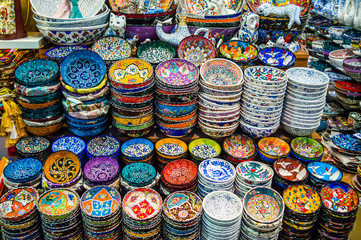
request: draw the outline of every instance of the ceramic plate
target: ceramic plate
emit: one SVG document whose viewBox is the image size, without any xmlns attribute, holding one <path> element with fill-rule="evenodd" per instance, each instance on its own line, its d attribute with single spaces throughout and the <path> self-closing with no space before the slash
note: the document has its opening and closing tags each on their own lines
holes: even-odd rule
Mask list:
<svg viewBox="0 0 361 240">
<path fill-rule="evenodd" d="M 212 182 L 226 182 L 231 180 L 234 179 L 236 172 L 234 166 L 230 163 L 224 160 L 220 159 L 210 159 L 203 161 L 199 166 L 199 174 L 209 181 Z"/>
<path fill-rule="evenodd" d="M 92 51 L 93 51 L 101 56 L 103 60 L 119 60 L 129 58 L 131 55 L 131 46 L 128 41 L 125 40 L 119 37 L 112 36 L 108 36 L 100 39 L 96 41 L 92 47 Z"/>
<path fill-rule="evenodd" d="M 304 181 L 308 177 L 308 173 L 304 165 L 298 161 L 293 159 L 287 158 L 282 158 L 275 161 L 273 167 L 274 165 L 274 170 L 280 177 L 292 182 L 299 182 Z"/>
<path fill-rule="evenodd" d="M 291 142 L 291 147 L 294 152 L 299 155 L 308 158 L 318 158 L 322 156 L 324 150 L 321 144 L 317 141 L 311 138 L 305 137 L 297 137 L 299 138 L 294 138 Z"/>
<path fill-rule="evenodd" d="M 203 207 L 205 214 L 214 219 L 221 222 L 229 222 L 234 220 L 240 217 L 242 213 L 243 205 L 242 201 L 239 197 L 232 193 L 224 191 L 216 191 L 211 193 L 210 193 L 204 198 L 203 203 Z"/>
<path fill-rule="evenodd" d="M 221 45 L 219 48 L 220 53 L 226 58 L 230 59 L 236 62 L 247 62 L 247 63 L 257 58 L 258 52 L 257 48 L 253 45 L 249 43 L 244 42 L 237 40 L 232 40 Z"/>
<path fill-rule="evenodd" d="M 307 168 L 310 174 L 318 179 L 322 180 L 323 181 L 337 181 L 341 180 L 343 175 L 341 171 L 336 167 L 330 164 L 322 162 L 315 162 L 308 164 Z"/>
<path fill-rule="evenodd" d="M 56 139 L 54 142 L 53 141 L 51 148 L 52 148 L 52 152 L 61 151 L 59 150 L 64 150 L 72 152 L 77 155 L 84 153 L 86 146 L 86 144 L 84 140 L 78 137 L 74 136 L 67 136 Z"/>
<path fill-rule="evenodd" d="M 125 166 L 122 171 L 122 177 L 124 181 L 128 183 L 132 186 L 134 187 L 138 187 L 145 186 L 151 183 L 155 178 L 157 174 L 155 168 L 151 165 L 147 163 L 138 162 L 136 163 L 132 163 Z"/>
<path fill-rule="evenodd" d="M 357 152 L 361 152 L 361 139 L 357 138 L 352 135 L 344 134 L 338 134 L 332 138 L 333 143 L 339 147 L 346 150 L 351 151 Z"/>
<path fill-rule="evenodd" d="M 90 159 L 84 166 L 83 171 L 84 177 L 88 180 L 93 183 L 102 184 L 106 184 L 113 180 L 119 176 L 120 168 L 118 161 L 116 159 L 108 157 L 95 157 L 97 158 Z"/>
<path fill-rule="evenodd" d="M 295 185 L 288 187 L 283 193 L 283 198 L 286 206 L 293 211 L 297 213 L 304 214 L 313 214 L 317 213 L 320 208 L 321 204 L 321 199 L 319 194 L 312 188 L 308 186 L 304 185 Z"/>
<path fill-rule="evenodd" d="M 182 191 L 170 194 L 165 200 L 163 212 L 169 219 L 178 222 L 189 222 L 194 220 L 201 216 L 202 212 L 202 201 L 199 196 L 191 192 L 180 192 Z"/>
<path fill-rule="evenodd" d="M 104 135 L 94 138 L 87 143 L 87 152 L 92 155 L 95 156 L 110 156 L 117 153 L 120 149 L 120 143 L 118 139 L 112 136 Z"/>
<path fill-rule="evenodd" d="M 279 138 L 271 137 L 267 137 L 262 139 L 258 142 L 258 149 L 263 152 L 273 157 L 277 157 L 286 156 L 290 153 L 290 146 L 283 140 Z"/>
<path fill-rule="evenodd" d="M 164 180 L 165 181 L 170 184 L 175 185 L 183 185 L 188 184 L 195 181 L 197 177 L 198 171 L 197 165 L 193 162 L 185 159 L 180 159 L 171 162 L 167 164 L 164 168 L 162 172 L 162 176 Z"/>
<path fill-rule="evenodd" d="M 139 59 L 125 59 L 117 62 L 113 64 L 110 68 L 109 73 L 109 77 L 114 81 L 118 83 L 125 84 L 137 84 L 141 83 L 146 82 L 152 77 L 153 73 L 153 69 L 151 65 L 143 60 Z"/>
<path fill-rule="evenodd" d="M 67 151 L 59 151 L 50 155 L 47 159 L 44 164 L 44 174 L 47 179 L 53 183 L 59 184 L 68 183 L 73 180 L 77 177 L 80 171 L 81 165 L 80 167 L 80 162 L 78 158 L 74 153 Z"/>
<path fill-rule="evenodd" d="M 43 194 L 40 198 L 38 204 L 38 208 L 41 214 L 54 218 L 63 218 L 70 215 L 78 208 L 79 204 L 79 197 L 75 191 L 68 189 L 54 189 Z"/>
<path fill-rule="evenodd" d="M 279 48 L 273 47 L 269 47 L 271 48 L 266 48 L 259 51 L 258 57 L 264 64 L 276 67 L 288 67 L 293 66 L 296 60 L 296 59 L 295 55 L 291 52 L 287 50 Z"/>
<path fill-rule="evenodd" d="M 4 177 L 14 183 L 27 183 L 32 181 L 38 177 L 41 174 L 42 170 L 42 164 L 39 160 L 31 158 L 26 158 L 24 159 L 20 159 L 9 164 L 5 167 L 4 172 Z"/>
<path fill-rule="evenodd" d="M 232 136 L 226 139 L 223 143 L 223 148 L 226 153 L 233 157 L 238 158 L 248 158 L 254 155 L 256 150 L 255 144 L 254 143 L 252 139 L 245 135 L 232 135 Z"/>
<path fill-rule="evenodd" d="M 325 184 L 322 188 L 320 192 L 321 197 L 323 205 L 328 209 L 334 212 L 341 213 L 347 213 L 357 208 L 359 201 L 358 195 L 352 187 L 346 183 L 342 182 L 331 182 Z"/>
<path fill-rule="evenodd" d="M 273 170 L 267 165 L 263 163 L 254 161 L 245 161 L 247 162 L 243 162 L 238 165 L 237 166 L 237 173 L 242 179 L 247 180 L 251 182 L 260 182 L 271 181 L 272 178 L 274 174 Z"/>
</svg>

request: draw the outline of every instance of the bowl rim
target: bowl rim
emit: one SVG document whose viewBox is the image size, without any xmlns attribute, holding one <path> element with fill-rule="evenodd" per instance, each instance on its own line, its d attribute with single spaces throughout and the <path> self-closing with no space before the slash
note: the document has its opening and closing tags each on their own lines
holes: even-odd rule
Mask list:
<svg viewBox="0 0 361 240">
<path fill-rule="evenodd" d="M 81 27 L 65 28 L 60 28 L 46 27 L 38 25 L 38 24 L 36 25 L 39 30 L 48 31 L 65 32 L 75 32 L 82 31 L 95 30 L 103 28 L 107 28 L 108 27 L 108 23 L 104 24 L 85 27 Z"/>
<path fill-rule="evenodd" d="M 294 67 L 292 68 L 287 70 L 286 73 L 288 77 L 289 81 L 290 81 L 296 85 L 307 86 L 315 87 L 320 86 L 325 86 L 329 84 L 329 77 L 325 74 L 322 72 L 315 69 L 303 67 Z M 291 73 L 296 70 L 307 71 L 309 71 L 314 72 L 321 75 L 321 76 L 325 77 L 328 81 L 324 83 L 316 84 L 308 84 L 301 82 L 297 82 L 296 80 L 292 79 Z"/>
</svg>

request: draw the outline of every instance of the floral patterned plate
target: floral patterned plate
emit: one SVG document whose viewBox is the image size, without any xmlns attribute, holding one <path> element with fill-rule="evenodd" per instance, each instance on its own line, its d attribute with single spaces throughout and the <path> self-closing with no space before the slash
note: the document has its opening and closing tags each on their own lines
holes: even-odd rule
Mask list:
<svg viewBox="0 0 361 240">
<path fill-rule="evenodd" d="M 257 48 L 253 45 L 249 43 L 243 42 L 239 40 L 232 40 L 230 41 L 222 44 L 219 48 L 220 54 L 224 57 L 228 59 L 232 60 L 236 62 L 241 62 L 248 63 L 257 59 L 258 53 L 258 52 Z"/>
<path fill-rule="evenodd" d="M 217 159 L 213 158 L 214 159 L 209 159 L 202 162 L 199 166 L 199 176 L 205 179 L 210 182 L 215 183 L 219 183 L 228 182 L 235 178 L 236 172 L 234 166 L 230 163 L 226 161 L 221 159 Z"/>
<path fill-rule="evenodd" d="M 147 62 L 140 59 L 131 58 L 127 59 L 121 60 L 112 65 L 109 70 L 109 77 L 114 81 L 118 83 L 125 84 L 135 84 L 147 82 L 150 80 L 153 75 L 153 69 L 151 65 Z"/>
<path fill-rule="evenodd" d="M 191 183 L 195 181 L 197 177 L 198 172 L 198 168 L 196 164 L 193 162 L 189 160 L 185 159 L 180 159 L 171 162 L 166 165 L 163 170 L 161 174 L 164 181 L 170 184 L 175 185 L 186 185 Z"/>
<path fill-rule="evenodd" d="M 50 141 L 47 139 L 43 137 L 37 136 L 30 136 L 21 139 L 17 142 L 15 146 L 16 150 L 21 152 L 24 153 L 39 153 L 44 151 L 50 147 Z"/>
<path fill-rule="evenodd" d="M 308 176 L 308 173 L 306 167 L 300 162 L 296 160 L 288 158 L 283 158 L 276 160 L 273 165 L 274 171 L 282 178 L 292 182 L 301 182 L 306 180 Z"/>
<path fill-rule="evenodd" d="M 285 157 L 289 155 L 290 151 L 290 146 L 283 140 L 279 138 L 273 137 L 268 137 L 261 139 L 258 143 L 258 148 L 261 152 L 263 154 L 267 157 L 270 158 L 274 158 Z"/>
<path fill-rule="evenodd" d="M 223 150 L 232 157 L 245 159 L 249 158 L 254 155 L 256 151 L 256 147 L 252 139 L 245 135 L 232 135 L 224 140 L 223 145 Z"/>
<path fill-rule="evenodd" d="M 265 48 L 259 51 L 258 57 L 263 64 L 270 66 L 278 67 L 283 68 L 287 68 L 292 67 L 295 63 L 296 59 L 295 55 L 291 52 L 287 50 L 279 48 L 273 47 L 269 47 L 271 48 Z"/>
<path fill-rule="evenodd" d="M 291 150 L 296 154 L 302 157 L 316 159 L 320 158 L 323 154 L 324 150 L 321 144 L 317 141 L 311 138 L 305 137 L 297 137 L 299 138 L 294 138 L 291 142 Z"/>
<path fill-rule="evenodd" d="M 131 46 L 128 41 L 125 40 L 119 37 L 113 36 L 107 36 L 109 37 L 104 37 L 96 41 L 92 47 L 92 51 L 93 51 L 101 56 L 103 60 L 119 60 L 129 58 L 131 55 Z"/>
<path fill-rule="evenodd" d="M 310 174 L 314 177 L 321 180 L 322 181 L 339 181 L 342 179 L 343 175 L 341 171 L 336 167 L 330 164 L 323 162 L 313 162 L 308 164 L 307 168 Z"/>
<path fill-rule="evenodd" d="M 74 136 L 66 136 L 59 138 L 54 141 L 51 146 L 52 152 L 61 151 L 59 150 L 64 150 L 72 152 L 77 155 L 83 154 L 85 152 L 86 144 L 84 140 L 78 137 Z"/>
<path fill-rule="evenodd" d="M 338 134 L 332 138 L 333 143 L 339 147 L 346 150 L 355 152 L 360 153 L 361 153 L 361 139 L 357 138 L 354 136 L 350 134 Z"/>
<path fill-rule="evenodd" d="M 320 196 L 316 191 L 316 190 L 308 186 L 304 185 L 295 185 L 288 187 L 283 193 L 283 199 L 287 208 L 288 208 L 294 212 L 301 214 L 314 214 L 318 212 L 320 208 L 321 204 L 321 200 Z"/>
<path fill-rule="evenodd" d="M 282 84 L 286 82 L 287 80 L 287 76 L 284 71 L 272 67 L 262 66 L 254 66 L 252 67 L 246 68 L 244 72 L 245 78 L 251 81 L 256 81 L 265 83 L 267 85 L 272 85 L 278 83 Z"/>
<path fill-rule="evenodd" d="M 116 138 L 112 136 L 106 135 L 102 135 L 104 136 L 99 136 L 92 139 L 87 143 L 86 152 L 93 156 L 110 156 L 114 155 L 118 153 L 120 149 L 120 141 Z"/>
<path fill-rule="evenodd" d="M 270 167 L 266 164 L 260 162 L 252 161 L 247 161 L 239 164 L 238 164 L 236 169 L 237 173 L 237 178 L 240 178 L 247 183 L 251 184 L 269 182 L 271 181 L 274 175 L 274 173 L 271 167 Z"/>
</svg>

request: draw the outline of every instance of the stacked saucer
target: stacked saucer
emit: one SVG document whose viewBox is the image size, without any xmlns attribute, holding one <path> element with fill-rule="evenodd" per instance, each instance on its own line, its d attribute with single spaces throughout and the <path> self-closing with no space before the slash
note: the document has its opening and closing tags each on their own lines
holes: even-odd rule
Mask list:
<svg viewBox="0 0 361 240">
<path fill-rule="evenodd" d="M 275 174 L 272 185 L 273 189 L 277 190 L 280 194 L 281 193 L 287 188 L 292 185 L 296 185 L 305 184 L 307 181 L 308 176 L 308 172 L 306 168 L 302 163 L 297 160 L 289 158 L 283 158 L 276 160 L 273 165 L 273 167 Z"/>
<path fill-rule="evenodd" d="M 307 165 L 307 169 L 309 173 L 308 183 L 318 191 L 320 191 L 324 184 L 331 182 L 339 181 L 342 179 L 343 175 L 341 171 L 336 167 L 330 164 L 323 162 L 312 162 Z"/>
<path fill-rule="evenodd" d="M 237 164 L 241 162 L 254 160 L 257 154 L 256 147 L 252 139 L 245 135 L 232 135 L 224 140 L 223 144 L 224 158 L 230 162 L 234 164 Z"/>
<path fill-rule="evenodd" d="M 321 205 L 321 200 L 320 196 L 316 191 L 316 190 L 306 185 L 294 185 L 287 188 L 283 193 L 283 198 L 286 207 L 284 217 L 282 230 L 280 233 L 279 238 L 280 240 L 299 239 L 313 239 L 314 229 L 318 215 Z"/>
<path fill-rule="evenodd" d="M 163 62 L 158 65 L 155 71 L 156 89 L 156 104 L 157 123 L 161 132 L 170 137 L 183 137 L 190 133 L 195 127 L 197 120 L 197 115 L 196 110 L 197 105 L 199 70 L 194 64 L 188 61 L 180 59 L 172 59 Z"/>
<path fill-rule="evenodd" d="M 242 92 L 243 78 L 243 73 L 240 67 L 233 62 L 225 59 L 210 59 L 202 64 L 200 71 L 200 85 L 201 87 L 198 101 L 200 112 L 198 122 L 199 126 L 203 133 L 211 137 L 216 138 L 224 137 L 232 135 L 237 129 L 239 124 L 240 108 L 240 101 Z"/>
<path fill-rule="evenodd" d="M 264 66 L 255 66 L 244 69 L 245 82 L 244 91 L 242 95 L 241 110 L 241 116 L 240 123 L 243 131 L 254 137 L 266 137 L 274 133 L 279 128 L 282 111 L 284 98 L 287 85 L 287 75 L 282 71 L 276 68 Z"/>
<path fill-rule="evenodd" d="M 111 66 L 109 70 L 109 78 L 111 85 L 111 96 L 112 114 L 113 118 L 112 123 L 113 127 L 121 134 L 131 137 L 140 137 L 149 133 L 154 123 L 153 116 L 153 93 L 154 79 L 152 66 L 147 62 L 140 59 L 131 58 L 118 61 Z"/>
<path fill-rule="evenodd" d="M 121 174 L 121 183 L 122 191 L 125 193 L 134 189 L 141 187 L 156 189 L 159 178 L 157 173 L 154 167 L 151 165 L 147 163 L 138 162 L 136 163 L 131 163 L 125 166 L 122 171 Z"/>
<path fill-rule="evenodd" d="M 279 233 L 282 229 L 283 218 L 285 207 L 283 199 L 279 193 L 272 189 L 267 187 L 257 187 L 250 190 L 245 196 L 243 200 L 244 206 L 242 219 L 240 240 L 266 239 L 273 240 L 277 240 Z"/>
<path fill-rule="evenodd" d="M 316 161 L 321 161 L 323 157 L 324 150 L 322 145 L 317 141 L 311 138 L 305 137 L 297 137 L 292 140 L 290 145 L 291 149 L 291 155 L 302 162 L 307 164 L 308 163 Z"/>
<path fill-rule="evenodd" d="M 77 155 L 82 164 L 82 166 L 86 159 L 85 152 L 86 146 L 86 142 L 82 139 L 78 137 L 74 136 L 66 136 L 56 139 L 51 145 L 51 149 L 52 153 L 63 150 L 72 152 Z"/>
<path fill-rule="evenodd" d="M 202 201 L 200 197 L 195 194 L 191 192 L 185 191 L 181 191 L 170 194 L 165 200 L 163 207 L 163 235 L 164 239 L 174 240 L 178 239 L 183 240 L 199 239 L 200 235 L 201 225 L 201 219 L 203 210 L 202 205 Z"/>
<path fill-rule="evenodd" d="M 294 136 L 306 136 L 312 134 L 319 126 L 325 104 L 329 80 L 327 75 L 314 69 L 308 68 L 295 67 L 287 70 L 286 72 L 288 77 L 287 92 L 284 104 L 284 108 L 281 123 L 282 128 L 288 133 Z M 312 118 L 308 117 L 312 114 Z"/>
<path fill-rule="evenodd" d="M 331 182 L 325 184 L 322 188 L 320 192 L 322 203 L 320 214 L 317 224 L 317 237 L 324 239 L 348 239 L 348 236 L 352 229 L 355 221 L 358 208 L 359 200 L 358 194 L 351 186 L 346 183 L 342 182 Z"/>
<path fill-rule="evenodd" d="M 161 173 L 161 177 L 160 192 L 163 196 L 167 196 L 173 192 L 182 191 L 196 192 L 197 185 L 198 181 L 197 182 L 198 169 L 197 165 L 193 162 L 189 160 L 185 159 L 181 159 L 173 161 L 167 164 Z"/>
<path fill-rule="evenodd" d="M 198 164 L 207 159 L 213 158 L 217 158 L 221 153 L 221 148 L 219 144 L 213 140 L 205 138 L 199 138 L 194 140 L 193 140 L 189 143 L 188 147 L 190 154 L 192 162 L 193 160 L 198 166 Z"/>
<path fill-rule="evenodd" d="M 96 52 L 85 50 L 71 52 L 64 60 L 61 65 L 61 77 L 62 89 L 64 97 L 62 103 L 66 113 L 66 121 L 69 128 L 75 135 L 82 137 L 92 137 L 98 135 L 108 127 L 108 119 L 107 115 L 110 105 L 108 98 L 109 89 L 107 86 L 106 66 L 102 58 Z"/>
<path fill-rule="evenodd" d="M 165 139 L 158 140 L 155 145 L 156 155 L 156 166 L 160 171 L 170 162 L 178 159 L 182 159 L 186 158 L 188 149 L 187 144 L 183 141 L 178 139 L 172 138 L 163 138 Z"/>
<path fill-rule="evenodd" d="M 162 205 L 163 204 L 161 196 L 155 191 L 151 189 L 145 188 L 139 188 L 131 191 L 127 193 L 124 197 L 122 205 L 123 207 L 123 240 L 137 240 L 152 239 L 156 240 L 160 239 L 161 233 Z"/>
<path fill-rule="evenodd" d="M 232 164 L 224 160 L 215 158 L 211 158 L 202 162 L 199 166 L 198 176 L 198 180 L 197 193 L 202 199 L 212 192 L 217 191 L 225 191 L 234 192 L 234 183 L 236 175 L 236 170 Z"/>
<path fill-rule="evenodd" d="M 147 139 L 143 138 L 136 138 L 127 141 L 123 143 L 122 148 L 121 146 L 122 159 L 125 164 L 128 164 L 136 162 L 140 162 L 149 163 L 153 160 L 154 152 L 154 146 L 152 142 Z"/>
<path fill-rule="evenodd" d="M 203 207 L 204 213 L 202 217 L 202 227 L 201 238 L 202 240 L 215 239 L 219 239 L 238 240 L 240 235 L 241 220 L 242 216 L 243 205 L 242 201 L 239 197 L 232 193 L 224 191 L 216 191 L 209 194 L 204 198 L 203 203 Z"/>
<path fill-rule="evenodd" d="M 243 198 L 248 191 L 256 187 L 271 187 L 272 180 L 274 175 L 273 169 L 266 164 L 260 162 L 252 161 L 246 161 L 248 162 L 243 162 L 237 165 L 236 171 L 237 173 L 235 184 L 235 192 L 239 197 L 243 199 Z"/>
<path fill-rule="evenodd" d="M 41 178 L 43 165 L 39 160 L 32 158 L 26 158 L 24 159 L 17 160 L 7 165 L 3 171 L 4 181 L 5 186 L 9 189 L 17 188 L 22 187 L 31 187 L 35 189 L 40 188 L 41 184 Z"/>
<path fill-rule="evenodd" d="M 45 59 L 35 59 L 23 63 L 16 68 L 15 73 L 15 80 L 16 82 L 14 86 L 16 90 L 19 105 L 22 112 L 22 116 L 26 125 L 26 130 L 30 133 L 40 136 L 46 136 L 60 130 L 63 125 L 64 113 L 61 103 L 61 95 L 59 77 L 60 74 L 59 67 L 55 62 Z"/>
<path fill-rule="evenodd" d="M 37 206 L 40 213 L 41 217 L 42 226 L 45 238 L 50 240 L 61 239 L 83 239 L 83 228 L 81 216 L 80 205 L 79 203 L 80 201 L 78 194 L 76 192 L 69 189 L 55 189 L 46 192 L 40 196 Z"/>
<path fill-rule="evenodd" d="M 27 158 L 34 158 L 39 160 L 44 163 L 45 161 L 51 153 L 51 146 L 50 142 L 47 138 L 38 136 L 27 136 L 29 137 L 21 138 L 15 145 L 16 155 L 18 159 Z"/>
<path fill-rule="evenodd" d="M 118 191 L 110 187 L 106 186 L 99 186 L 88 190 L 84 193 L 80 200 L 81 213 L 84 229 L 84 237 L 87 239 L 118 239 L 121 234 L 121 202 L 121 196 Z"/>
<path fill-rule="evenodd" d="M 2 239 L 42 239 L 43 236 L 41 228 L 41 223 L 39 220 L 39 213 L 36 207 L 37 202 L 39 198 L 38 192 L 32 188 L 16 188 L 9 191 L 2 196 L 0 200 L 0 216 L 2 224 L 1 229 Z"/>
<path fill-rule="evenodd" d="M 119 140 L 115 137 L 107 135 L 103 135 L 94 138 L 90 140 L 87 144 L 86 149 L 86 154 L 88 159 L 90 159 L 98 157 L 111 157 L 117 160 L 120 154 L 121 144 Z"/>
<path fill-rule="evenodd" d="M 259 141 L 257 145 L 257 151 L 261 161 L 262 161 L 270 165 L 272 165 L 277 159 L 282 158 L 288 157 L 288 156 L 290 152 L 290 146 L 283 140 L 279 138 L 273 137 L 267 137 L 260 140 Z"/>
<path fill-rule="evenodd" d="M 117 160 L 113 158 L 109 157 L 97 157 L 91 159 L 84 165 L 83 172 L 83 176 L 84 182 L 83 186 L 85 189 L 89 189 L 93 187 L 101 185 L 105 185 L 110 186 L 116 189 L 119 189 L 119 184 L 120 166 Z"/>
</svg>

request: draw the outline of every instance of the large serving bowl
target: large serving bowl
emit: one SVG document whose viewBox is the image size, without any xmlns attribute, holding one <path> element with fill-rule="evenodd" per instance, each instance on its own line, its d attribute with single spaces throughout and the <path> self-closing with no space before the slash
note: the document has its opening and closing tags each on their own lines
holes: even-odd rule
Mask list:
<svg viewBox="0 0 361 240">
<path fill-rule="evenodd" d="M 232 40 L 222 44 L 219 48 L 219 51 L 221 55 L 225 58 L 233 61 L 239 64 L 243 64 L 252 62 L 256 60 L 257 58 L 258 53 L 258 49 L 252 44 L 240 41 L 241 40 Z"/>
<path fill-rule="evenodd" d="M 330 63 L 336 67 L 338 68 L 342 68 L 343 62 L 346 59 L 351 58 L 355 56 L 351 50 L 347 49 L 339 49 L 341 50 L 337 50 L 330 52 L 329 57 Z"/>
<path fill-rule="evenodd" d="M 250 135 L 253 137 L 259 138 L 262 137 L 267 137 L 271 135 L 276 132 L 279 126 L 279 123 L 269 127 L 259 127 L 253 126 L 244 122 L 240 120 L 240 125 L 243 131 L 249 135 Z"/>
<path fill-rule="evenodd" d="M 296 60 L 296 56 L 291 52 L 285 49 L 283 49 L 275 47 L 268 47 L 270 48 L 265 48 L 259 51 L 258 56 L 258 57 L 262 64 L 263 65 L 271 66 L 283 69 L 287 69 L 294 66 Z"/>
<path fill-rule="evenodd" d="M 263 89 L 271 88 L 272 90 L 277 86 L 281 87 L 282 88 L 286 85 L 287 81 L 287 74 L 284 72 L 278 69 L 273 67 L 263 66 L 255 66 L 247 68 L 244 72 L 244 75 L 248 82 L 252 83 L 250 86 L 258 88 Z M 255 85 L 252 84 L 254 83 Z"/>
<path fill-rule="evenodd" d="M 299 86 L 310 87 L 324 87 L 328 85 L 329 81 L 329 80 L 328 76 L 321 72 L 310 68 L 295 67 L 286 71 L 289 81 Z"/>
</svg>

